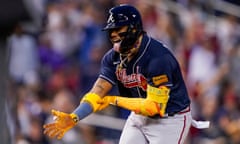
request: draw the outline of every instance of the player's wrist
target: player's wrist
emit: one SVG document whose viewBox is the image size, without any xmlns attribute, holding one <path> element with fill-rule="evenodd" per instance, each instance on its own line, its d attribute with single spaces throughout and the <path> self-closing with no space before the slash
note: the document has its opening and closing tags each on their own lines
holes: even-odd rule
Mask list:
<svg viewBox="0 0 240 144">
<path fill-rule="evenodd" d="M 94 112 L 98 111 L 99 105 L 98 101 L 102 99 L 98 94 L 94 93 L 87 93 L 87 95 L 86 93 L 81 101 L 81 103 L 89 103 L 87 104 L 91 105 L 93 112 Z"/>
<path fill-rule="evenodd" d="M 84 102 L 80 103 L 80 104 L 72 113 L 76 115 L 77 115 L 78 119 L 79 120 L 80 120 L 86 117 L 93 112 L 93 110 L 92 105 L 87 102 Z"/>
<path fill-rule="evenodd" d="M 74 123 L 77 124 L 80 120 L 77 114 L 73 113 L 71 113 L 70 116 Z"/>
</svg>

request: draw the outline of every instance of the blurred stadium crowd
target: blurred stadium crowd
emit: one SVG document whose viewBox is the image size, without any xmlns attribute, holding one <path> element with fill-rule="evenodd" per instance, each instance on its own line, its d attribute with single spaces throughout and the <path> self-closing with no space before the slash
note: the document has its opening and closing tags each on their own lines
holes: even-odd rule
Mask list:
<svg viewBox="0 0 240 144">
<path fill-rule="evenodd" d="M 214 6 L 223 0 L 214 1 L 194 0 L 41 0 L 45 12 L 44 25 L 40 32 L 32 32 L 26 25 L 18 24 L 7 40 L 9 65 L 8 114 L 7 118 L 11 133 L 15 144 L 117 144 L 121 131 L 114 129 L 81 123 L 76 127 L 68 132 L 62 140 L 52 140 L 45 137 L 42 131 L 42 124 L 51 121 L 50 110 L 55 109 L 66 112 L 71 112 L 78 105 L 83 94 L 88 91 L 97 77 L 101 59 L 103 55 L 111 46 L 106 34 L 101 30 L 106 22 L 108 8 L 120 3 L 127 3 L 135 5 L 141 11 L 144 27 L 148 34 L 163 42 L 177 57 L 180 63 L 192 102 L 192 116 L 198 120 L 211 120 L 210 129 L 200 130 L 192 128 L 186 144 L 240 144 L 240 29 L 239 16 L 221 11 Z M 127 111 L 115 107 L 111 107 L 98 114 L 124 119 L 129 115 Z M 239 1 L 230 1 L 235 6 L 239 6 Z M 118 93 L 114 89 L 112 93 Z"/>
</svg>

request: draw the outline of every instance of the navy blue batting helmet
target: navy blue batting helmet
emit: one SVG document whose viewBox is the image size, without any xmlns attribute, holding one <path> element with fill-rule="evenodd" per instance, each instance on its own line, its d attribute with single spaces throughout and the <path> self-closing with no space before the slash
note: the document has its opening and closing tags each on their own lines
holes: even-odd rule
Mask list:
<svg viewBox="0 0 240 144">
<path fill-rule="evenodd" d="M 118 28 L 124 26 L 131 26 L 129 27 L 134 28 L 138 31 L 142 31 L 143 29 L 142 25 L 142 21 L 141 16 L 138 10 L 134 7 L 130 5 L 127 4 L 123 4 L 112 8 L 109 10 L 109 14 L 107 24 L 103 29 L 104 30 L 109 30 L 114 28 Z"/>
</svg>

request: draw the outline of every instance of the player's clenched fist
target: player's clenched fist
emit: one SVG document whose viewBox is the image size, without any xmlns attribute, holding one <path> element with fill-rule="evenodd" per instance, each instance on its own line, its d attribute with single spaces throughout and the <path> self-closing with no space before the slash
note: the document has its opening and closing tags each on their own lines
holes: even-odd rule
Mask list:
<svg viewBox="0 0 240 144">
<path fill-rule="evenodd" d="M 51 139 L 52 138 L 56 137 L 57 139 L 61 139 L 67 131 L 76 125 L 79 120 L 77 116 L 78 115 L 73 114 L 69 114 L 62 112 L 54 110 L 52 110 L 52 114 L 54 117 L 54 122 L 49 124 L 46 124 L 42 127 L 44 127 L 44 134 L 48 135 Z"/>
</svg>

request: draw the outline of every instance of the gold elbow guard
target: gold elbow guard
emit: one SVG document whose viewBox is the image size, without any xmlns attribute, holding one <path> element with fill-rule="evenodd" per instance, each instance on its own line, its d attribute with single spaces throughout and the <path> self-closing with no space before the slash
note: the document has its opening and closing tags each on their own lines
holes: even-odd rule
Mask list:
<svg viewBox="0 0 240 144">
<path fill-rule="evenodd" d="M 167 104 L 169 97 L 170 89 L 165 86 L 160 87 L 158 88 L 148 85 L 147 88 L 147 99 L 155 102 L 159 104 L 160 108 L 160 115 L 163 116 L 164 116 Z"/>
<path fill-rule="evenodd" d="M 102 98 L 100 96 L 94 93 L 87 93 L 83 98 L 81 101 L 81 104 L 83 102 L 87 102 L 88 103 L 92 106 L 93 110 L 93 112 L 99 111 L 98 110 L 100 106 L 101 105 L 97 102 L 100 101 Z"/>
</svg>

